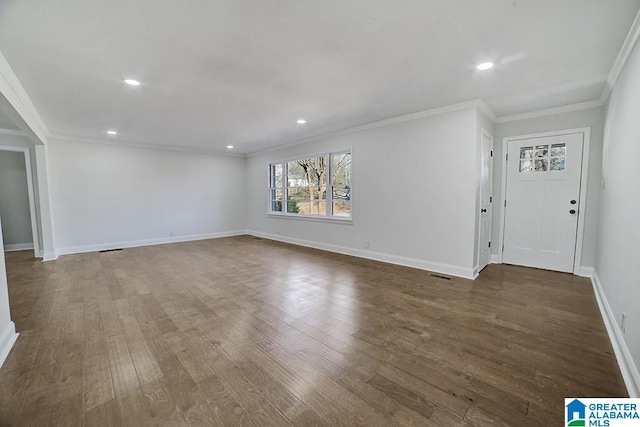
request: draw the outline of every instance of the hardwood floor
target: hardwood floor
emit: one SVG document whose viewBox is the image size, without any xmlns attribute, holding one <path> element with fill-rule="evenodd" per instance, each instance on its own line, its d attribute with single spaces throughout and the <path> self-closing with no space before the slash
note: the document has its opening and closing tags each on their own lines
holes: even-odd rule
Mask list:
<svg viewBox="0 0 640 427">
<path fill-rule="evenodd" d="M 7 262 L 11 309 L 20 337 L 0 372 L 0 425 L 252 425 L 269 426 L 354 425 L 377 426 L 406 425 L 460 426 L 465 425 L 558 425 L 563 421 L 564 396 L 622 396 L 626 393 L 589 281 L 571 275 L 505 265 L 489 265 L 476 281 L 432 276 L 427 272 L 243 236 L 223 239 L 126 249 L 122 251 L 64 256 L 54 262 L 41 263 L 28 252 L 7 253 Z"/>
</svg>

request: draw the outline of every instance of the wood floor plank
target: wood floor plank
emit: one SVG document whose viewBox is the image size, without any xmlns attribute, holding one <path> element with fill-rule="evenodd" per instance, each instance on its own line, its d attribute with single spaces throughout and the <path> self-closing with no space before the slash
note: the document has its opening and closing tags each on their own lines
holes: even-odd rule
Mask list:
<svg viewBox="0 0 640 427">
<path fill-rule="evenodd" d="M 153 425 L 154 422 L 148 410 L 148 405 L 141 390 L 138 389 L 122 398 L 118 397 L 117 400 L 117 406 L 121 425 L 134 427 L 135 426 L 140 426 Z"/>
<path fill-rule="evenodd" d="M 292 421 L 307 410 L 306 406 L 283 386 L 274 380 L 262 369 L 257 364 L 250 360 L 246 360 L 235 364 L 238 370 L 290 421 Z"/>
<path fill-rule="evenodd" d="M 399 384 L 392 381 L 386 378 L 381 375 L 377 374 L 367 382 L 369 384 L 383 393 L 397 401 L 401 404 L 419 413 L 423 416 L 428 419 L 432 416 L 435 411 L 436 407 L 433 403 L 429 402 L 417 393 L 403 387 Z"/>
<path fill-rule="evenodd" d="M 190 397 L 193 402 L 193 404 L 185 413 L 186 420 L 191 427 L 225 426 L 225 424 L 218 417 L 216 406 L 212 404 L 200 390 L 196 390 Z"/>
<path fill-rule="evenodd" d="M 111 400 L 103 404 L 85 412 L 85 427 L 91 427 L 112 426 L 121 425 L 120 418 L 115 400 Z"/>
<path fill-rule="evenodd" d="M 242 426 L 258 426 L 251 417 L 219 379 L 215 375 L 211 375 L 198 383 L 198 388 L 202 395 L 206 397 L 214 412 L 223 425 Z"/>
<path fill-rule="evenodd" d="M 119 300 L 127 304 L 121 304 L 123 311 L 118 310 L 118 315 L 120 319 L 129 350 L 131 358 L 134 364 L 139 379 L 142 384 L 148 383 L 158 379 L 162 376 L 162 372 L 151 351 L 148 346 L 143 333 L 134 314 L 130 310 L 127 300 Z"/>
<path fill-rule="evenodd" d="M 589 280 L 571 275 L 508 265 L 488 265 L 475 281 L 431 276 L 428 272 L 244 236 L 65 256 L 44 264 L 27 251 L 6 253 L 11 314 L 21 335 L 0 371 L 0 425 L 239 425 L 406 425 L 410 426 L 531 425 L 557 425 L 563 420 L 564 396 L 623 396 L 627 394 Z"/>
<path fill-rule="evenodd" d="M 20 426 L 23 425 L 34 425 L 32 426 L 48 425 L 50 419 L 57 387 L 54 385 L 47 388 L 42 389 L 32 394 L 25 396 L 20 402 L 18 415 L 14 420 L 14 425 Z"/>
<path fill-rule="evenodd" d="M 85 411 L 89 411 L 109 401 L 115 399 L 115 394 L 112 381 L 109 360 L 106 354 L 85 359 L 84 373 L 84 399 Z"/>
<path fill-rule="evenodd" d="M 211 359 L 206 362 L 208 366 L 222 382 L 225 386 L 245 409 L 257 424 L 263 426 L 286 426 L 291 424 L 286 417 L 271 404 L 235 367 L 235 366 L 222 355 Z"/>
<path fill-rule="evenodd" d="M 76 426 L 83 425 L 84 421 L 83 399 L 81 394 L 77 394 L 53 405 L 49 426 Z"/>
<path fill-rule="evenodd" d="M 115 336 L 110 336 L 107 341 L 111 373 L 115 394 L 118 399 L 123 399 L 127 396 L 140 390 L 140 386 L 135 368 L 130 355 L 126 340 L 121 334 Z"/>
</svg>

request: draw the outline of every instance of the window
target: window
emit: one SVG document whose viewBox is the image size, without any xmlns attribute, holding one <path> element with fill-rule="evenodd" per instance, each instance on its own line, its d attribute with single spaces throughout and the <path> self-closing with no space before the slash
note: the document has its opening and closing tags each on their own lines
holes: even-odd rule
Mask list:
<svg viewBox="0 0 640 427">
<path fill-rule="evenodd" d="M 269 192 L 270 200 L 269 213 L 296 216 L 325 217 L 340 219 L 351 219 L 351 165 L 352 155 L 350 151 L 344 151 L 269 164 Z"/>
<path fill-rule="evenodd" d="M 557 144 L 522 147 L 520 150 L 520 161 L 519 172 L 545 172 L 549 170 L 554 171 L 565 170 L 566 143 L 557 143 Z"/>
</svg>

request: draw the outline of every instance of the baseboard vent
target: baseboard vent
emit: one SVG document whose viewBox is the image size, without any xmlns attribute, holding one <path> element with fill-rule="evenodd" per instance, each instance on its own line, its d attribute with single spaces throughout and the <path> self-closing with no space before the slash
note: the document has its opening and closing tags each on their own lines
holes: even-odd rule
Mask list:
<svg viewBox="0 0 640 427">
<path fill-rule="evenodd" d="M 117 249 L 110 249 L 104 250 L 100 250 L 99 253 L 104 253 L 117 251 L 121 251 L 124 249 L 120 248 L 115 248 Z"/>
<path fill-rule="evenodd" d="M 430 277 L 434 277 L 446 280 L 451 280 L 451 277 L 444 276 L 439 274 L 431 273 L 429 275 Z"/>
</svg>

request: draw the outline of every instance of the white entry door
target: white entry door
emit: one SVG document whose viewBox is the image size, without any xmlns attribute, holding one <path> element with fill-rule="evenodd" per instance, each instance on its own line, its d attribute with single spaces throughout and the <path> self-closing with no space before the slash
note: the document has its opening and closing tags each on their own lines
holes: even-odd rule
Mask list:
<svg viewBox="0 0 640 427">
<path fill-rule="evenodd" d="M 478 252 L 478 272 L 488 265 L 490 260 L 491 244 L 492 193 L 492 170 L 493 140 L 492 136 L 483 131 L 481 135 L 481 157 L 480 180 L 480 204 L 479 227 Z"/>
<path fill-rule="evenodd" d="M 584 133 L 579 133 L 509 141 L 508 145 L 506 198 L 503 259 L 504 263 L 521 265 L 565 272 L 573 272 L 580 201 L 580 183 L 581 177 Z"/>
</svg>

